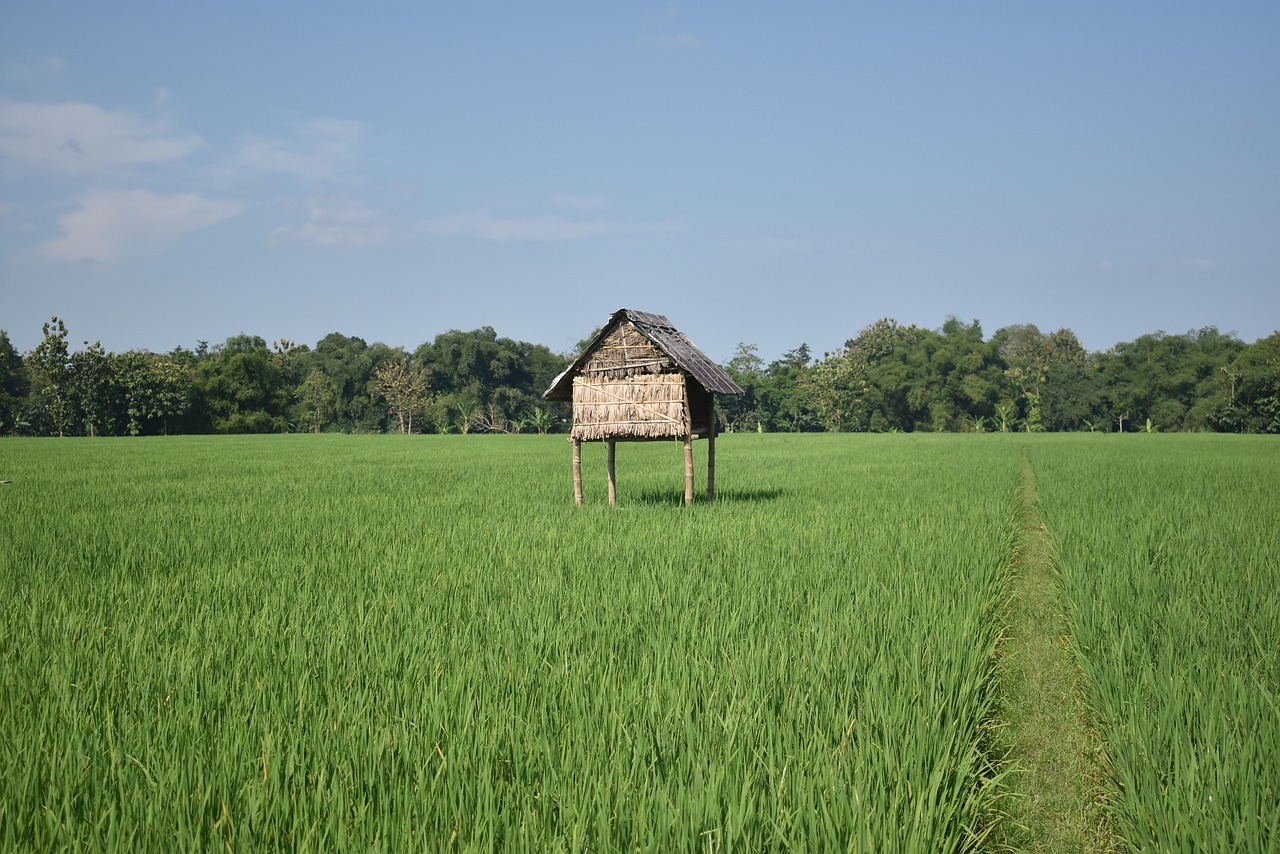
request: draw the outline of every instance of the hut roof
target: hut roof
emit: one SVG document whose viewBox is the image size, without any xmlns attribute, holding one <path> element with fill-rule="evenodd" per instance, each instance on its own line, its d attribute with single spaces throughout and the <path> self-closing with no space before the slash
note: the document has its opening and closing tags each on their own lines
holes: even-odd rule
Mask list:
<svg viewBox="0 0 1280 854">
<path fill-rule="evenodd" d="M 631 309 L 620 309 L 612 314 L 608 321 L 587 347 L 564 372 L 557 376 L 542 397 L 549 400 L 572 400 L 572 378 L 579 371 L 602 340 L 619 324 L 630 321 L 635 328 L 668 356 L 677 366 L 695 379 L 709 392 L 725 394 L 742 394 L 746 392 L 726 372 L 703 353 L 664 316 Z"/>
</svg>

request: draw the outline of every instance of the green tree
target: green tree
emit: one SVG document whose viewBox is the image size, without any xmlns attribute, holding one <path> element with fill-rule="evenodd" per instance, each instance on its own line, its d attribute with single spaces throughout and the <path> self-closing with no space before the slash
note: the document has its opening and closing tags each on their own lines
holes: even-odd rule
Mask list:
<svg viewBox="0 0 1280 854">
<path fill-rule="evenodd" d="M 995 346 L 984 341 L 981 326 L 976 319 L 967 324 L 953 316 L 948 318 L 939 332 L 922 339 L 927 362 L 922 380 L 929 391 L 929 427 L 936 431 L 957 431 L 971 429 L 979 420 L 994 416 L 994 407 L 1000 395 L 1001 362 Z"/>
<path fill-rule="evenodd" d="M 540 435 L 545 435 L 551 431 L 555 424 L 555 420 L 553 415 L 547 408 L 539 407 L 534 410 L 530 420 L 530 424 L 536 431 Z"/>
<path fill-rule="evenodd" d="M 1229 390 L 1217 407 L 1211 422 L 1216 428 L 1236 432 L 1267 433 L 1280 433 L 1280 331 L 1247 346 L 1230 364 L 1221 369 L 1224 386 Z"/>
<path fill-rule="evenodd" d="M 114 407 L 118 394 L 109 356 L 98 341 L 91 345 L 86 340 L 84 349 L 70 355 L 68 388 L 78 420 L 85 434 L 89 436 L 104 434 L 111 435 L 114 431 Z"/>
<path fill-rule="evenodd" d="M 252 433 L 285 432 L 288 424 L 284 416 L 288 399 L 281 373 L 264 340 L 259 336 L 239 335 L 230 338 L 199 363 L 197 386 L 203 411 L 212 430 L 221 433 Z"/>
<path fill-rule="evenodd" d="M 65 323 L 55 315 L 51 320 L 43 325 L 43 340 L 28 357 L 28 365 L 33 376 L 32 382 L 38 393 L 43 425 L 42 432 L 64 436 L 74 423 L 75 411 L 70 384 L 71 370 Z"/>
<path fill-rule="evenodd" d="M 26 371 L 21 356 L 13 346 L 6 331 L 0 329 L 0 434 L 16 434 L 25 423 L 22 415 L 28 394 L 28 383 Z"/>
<path fill-rule="evenodd" d="M 1179 335 L 1170 335 L 1160 332 L 1144 335 L 1132 342 L 1122 342 L 1098 357 L 1098 368 L 1102 379 L 1103 395 L 1114 417 L 1123 411 L 1129 424 L 1138 425 L 1150 417 L 1156 427 L 1165 430 L 1203 429 L 1213 425 L 1214 415 L 1227 395 L 1222 373 L 1246 347 L 1234 336 L 1220 334 L 1213 326 Z"/>
<path fill-rule="evenodd" d="M 286 339 L 277 339 L 272 342 L 272 357 L 286 388 L 292 389 L 301 384 L 309 373 L 310 368 L 305 358 L 310 349 L 306 344 L 302 344 Z"/>
<path fill-rule="evenodd" d="M 827 430 L 881 432 L 891 430 L 909 431 L 929 422 L 930 390 L 923 379 L 928 357 L 922 344 L 932 333 L 912 324 L 904 326 L 891 318 L 884 318 L 863 329 L 856 338 L 848 341 L 843 349 L 827 355 L 808 372 L 804 384 L 808 402 Z"/>
<path fill-rule="evenodd" d="M 191 396 L 195 373 L 193 363 L 181 354 L 162 356 L 142 351 L 128 351 L 110 356 L 110 363 L 123 412 L 126 432 L 132 436 L 170 432 L 170 424 L 185 415 L 191 404 Z"/>
<path fill-rule="evenodd" d="M 722 396 L 719 406 L 728 430 L 732 432 L 755 429 L 769 419 L 768 414 L 763 411 L 759 397 L 764 383 L 765 364 L 758 354 L 757 345 L 740 342 L 736 347 L 733 356 L 725 366 L 725 372 L 745 391 L 740 395 Z"/>
<path fill-rule="evenodd" d="M 387 428 L 387 410 L 379 398 L 373 372 L 380 364 L 403 355 L 402 351 L 381 343 L 367 344 L 363 339 L 334 332 L 327 335 L 317 343 L 314 349 L 299 354 L 290 369 L 305 378 L 314 370 L 320 370 L 326 376 L 333 380 L 338 390 L 337 410 L 332 423 L 338 431 L 350 433 L 381 432 Z M 309 422 L 305 413 L 296 413 L 300 424 Z"/>
<path fill-rule="evenodd" d="M 996 402 L 994 409 L 995 411 L 993 422 L 999 432 L 1009 432 L 1013 430 L 1016 423 L 1016 406 L 1012 401 L 1006 399 Z"/>
<path fill-rule="evenodd" d="M 768 366 L 759 396 L 761 410 L 766 414 L 765 422 L 768 430 L 775 431 L 799 432 L 821 429 L 820 421 L 809 406 L 801 385 L 802 379 L 809 369 L 810 357 L 809 347 L 803 343 L 798 347 L 787 352 Z"/>
<path fill-rule="evenodd" d="M 999 329 L 992 339 L 992 343 L 1005 363 L 1003 397 L 1017 402 L 1019 415 L 1027 431 L 1077 429 L 1082 427 L 1087 414 L 1093 414 L 1098 408 L 1096 401 L 1083 408 L 1077 405 L 1075 395 L 1089 392 L 1088 384 L 1081 382 L 1088 355 L 1073 332 L 1064 328 L 1046 335 L 1034 324 L 1019 324 Z M 1073 392 L 1065 395 L 1058 390 L 1070 387 Z"/>
<path fill-rule="evenodd" d="M 335 419 L 340 402 L 338 385 L 320 369 L 314 368 L 294 392 L 298 402 L 298 423 L 307 425 L 315 433 L 319 433 Z"/>
<path fill-rule="evenodd" d="M 432 342 L 422 345 L 414 352 L 412 362 L 429 368 L 439 404 L 449 412 L 452 426 L 464 433 L 473 429 L 511 430 L 515 424 L 528 421 L 535 409 L 547 409 L 555 417 L 563 414 L 563 407 L 541 401 L 541 394 L 565 367 L 567 360 L 541 345 L 499 337 L 490 326 L 467 332 L 453 330 L 437 335 Z"/>
</svg>

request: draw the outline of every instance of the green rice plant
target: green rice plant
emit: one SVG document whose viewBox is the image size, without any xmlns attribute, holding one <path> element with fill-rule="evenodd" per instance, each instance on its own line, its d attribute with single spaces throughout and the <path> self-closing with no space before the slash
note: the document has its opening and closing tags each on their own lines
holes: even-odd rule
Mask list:
<svg viewBox="0 0 1280 854">
<path fill-rule="evenodd" d="M 1112 772 L 1111 806 L 1123 835 L 1134 850 L 1220 850 L 1265 852 L 1280 849 L 1280 598 L 1280 550 L 1276 522 L 1280 515 L 1280 447 L 1267 438 L 1154 435 L 1139 443 L 1090 436 L 1032 448 L 1045 516 L 1056 542 L 1064 590 L 1070 602 L 1076 650 L 1092 686 L 1091 699 Z"/>
<path fill-rule="evenodd" d="M 324 436 L 8 441 L 1 445 L 0 542 L 0 848 L 17 849 L 763 850 L 964 850 L 980 844 L 998 817 L 999 778 L 985 749 L 995 646 L 1019 456 L 1007 437 L 732 436 L 721 437 L 716 503 L 682 507 L 682 449 L 674 443 L 619 447 L 620 508 L 605 507 L 603 448 L 586 448 L 588 506 L 572 507 L 568 445 L 553 436 Z"/>
</svg>

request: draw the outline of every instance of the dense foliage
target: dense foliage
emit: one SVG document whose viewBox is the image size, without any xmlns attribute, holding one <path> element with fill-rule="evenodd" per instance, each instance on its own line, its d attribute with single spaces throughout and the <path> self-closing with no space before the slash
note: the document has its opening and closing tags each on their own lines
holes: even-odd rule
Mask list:
<svg viewBox="0 0 1280 854">
<path fill-rule="evenodd" d="M 268 343 L 259 336 L 237 335 L 214 347 L 200 341 L 195 349 L 178 348 L 164 355 L 140 351 L 107 354 L 97 343 L 69 353 L 66 327 L 56 318 L 44 327 L 44 340 L 32 353 L 20 357 L 0 330 L 0 435 L 152 435 L 169 433 L 390 432 L 547 431 L 563 417 L 562 406 L 542 403 L 539 396 L 566 361 L 543 346 L 499 337 L 492 328 L 444 333 L 413 351 L 332 333 L 312 347 L 285 340 Z"/>
<path fill-rule="evenodd" d="M 935 331 L 882 318 L 820 360 L 803 344 L 767 365 L 752 344 L 741 343 L 725 367 L 747 393 L 719 398 L 723 430 L 768 432 L 1057 431 L 1157 431 L 1280 432 L 1280 332 L 1251 344 L 1211 327 L 1180 334 L 1151 333 L 1096 354 L 1087 352 L 1069 328 L 1045 334 L 1031 324 L 1003 327 L 986 339 L 978 322 L 950 319 Z M 567 423 L 567 407 L 538 398 L 575 354 L 556 354 L 545 346 L 499 337 L 492 328 L 445 332 L 411 351 L 332 332 L 313 346 L 240 334 L 210 348 L 207 342 L 163 354 L 136 351 L 109 354 L 97 342 L 72 353 L 63 321 L 54 317 L 35 350 L 20 356 L 0 329 L 0 435 L 139 435 L 172 433 L 325 432 L 553 432 Z"/>
<path fill-rule="evenodd" d="M 871 432 L 900 431 L 1203 431 L 1280 433 L 1280 332 L 1251 345 L 1211 327 L 1176 335 L 1155 332 L 1099 353 L 1088 353 L 1069 329 L 1044 334 L 1033 324 L 1005 327 L 985 339 L 978 321 L 966 324 L 952 317 L 937 331 L 880 319 L 836 351 L 812 362 L 805 344 L 766 366 L 751 344 L 741 344 L 725 368 L 748 393 L 719 400 L 728 429 L 768 432 L 817 430 Z"/>
</svg>

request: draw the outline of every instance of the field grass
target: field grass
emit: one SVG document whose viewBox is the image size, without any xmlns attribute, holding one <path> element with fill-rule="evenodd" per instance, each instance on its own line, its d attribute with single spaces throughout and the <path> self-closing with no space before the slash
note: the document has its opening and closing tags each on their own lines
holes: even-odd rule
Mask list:
<svg viewBox="0 0 1280 854">
<path fill-rule="evenodd" d="M 993 694 L 1025 448 L 1037 468 L 1050 532 L 1062 556 L 1082 665 L 1099 685 L 1109 678 L 1091 666 L 1111 642 L 1092 627 L 1090 577 L 1121 563 L 1122 537 L 1105 568 L 1075 556 L 1095 554 L 1088 513 L 1100 507 L 1138 525 L 1178 503 L 1181 468 L 1156 484 L 1151 505 L 1094 504 L 1082 482 L 1109 477 L 1121 440 L 1141 469 L 1142 447 L 1162 449 L 1200 478 L 1245 477 L 1238 511 L 1256 526 L 1275 506 L 1275 488 L 1236 459 L 1246 451 L 1278 465 L 1273 444 L 1177 443 L 1177 437 L 849 436 L 725 436 L 718 443 L 716 503 L 683 507 L 683 450 L 674 442 L 618 446 L 619 508 L 605 507 L 603 447 L 585 448 L 586 507 L 573 508 L 567 443 L 554 437 L 322 436 L 0 441 L 0 606 L 0 849 L 309 850 L 963 850 L 983 845 L 1005 814 Z M 1274 790 L 1275 674 L 1276 623 L 1236 609 L 1233 640 L 1258 635 L 1223 671 L 1250 716 L 1238 731 L 1221 761 L 1253 756 L 1255 806 Z M 1202 618 L 1275 586 L 1275 527 L 1228 547 L 1225 538 L 1175 540 L 1210 563 L 1225 553 L 1233 562 L 1204 572 L 1229 589 L 1204 600 Z M 1175 681 L 1169 703 L 1198 703 L 1194 684 Z M 1275 845 L 1275 831 L 1260 826 L 1252 839 Z"/>
<path fill-rule="evenodd" d="M 1028 449 L 1024 449 L 1021 508 L 1010 571 L 1010 603 L 998 656 L 1000 683 L 998 710 L 1004 749 L 1010 758 L 1009 795 L 1005 802 L 1007 814 L 994 837 L 1002 849 L 1033 852 L 1112 852 L 1118 847 L 1112 822 L 1105 809 L 1100 743 L 1083 696 L 1084 679 L 1071 649 L 1052 542 L 1039 507 L 1038 484 Z"/>
<path fill-rule="evenodd" d="M 1091 688 L 1089 696 L 1112 769 L 1111 804 L 1121 834 L 1136 850 L 1268 852 L 1280 850 L 1280 445 L 1263 437 L 1142 436 L 1103 444 L 1066 440 L 1033 449 L 1045 519 L 1054 538 L 1078 656 Z"/>
</svg>

